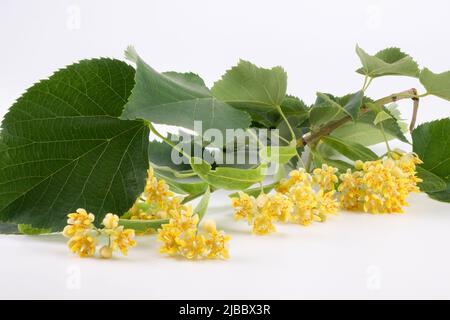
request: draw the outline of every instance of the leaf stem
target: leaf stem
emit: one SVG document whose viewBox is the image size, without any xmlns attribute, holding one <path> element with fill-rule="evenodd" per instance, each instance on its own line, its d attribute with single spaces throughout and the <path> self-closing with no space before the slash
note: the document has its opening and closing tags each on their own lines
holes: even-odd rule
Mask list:
<svg viewBox="0 0 450 320">
<path fill-rule="evenodd" d="M 292 141 L 296 139 L 296 136 L 294 131 L 292 127 L 284 113 L 279 105 L 276 106 L 278 112 L 279 112 L 286 124 L 290 132 Z"/>
<path fill-rule="evenodd" d="M 419 98 L 413 98 L 413 111 L 411 120 L 409 128 L 410 132 L 411 132 L 414 130 L 417 118 L 418 111 L 419 107 Z"/>
<path fill-rule="evenodd" d="M 366 75 L 364 81 L 363 88 L 362 86 L 362 91 L 366 91 L 370 85 L 373 79 L 373 78 L 370 77 Z"/>
<path fill-rule="evenodd" d="M 162 140 L 184 156 L 189 159 L 191 158 L 191 155 L 187 154 L 184 150 L 181 149 L 177 146 L 165 136 L 158 132 L 151 122 L 146 122 L 147 125 L 151 131 L 152 132 L 158 137 L 162 139 Z"/>
<path fill-rule="evenodd" d="M 276 106 L 277 110 L 282 117 L 288 128 L 290 132 L 291 136 L 291 142 L 292 142 L 296 141 L 296 137 L 297 138 L 293 129 L 291 125 L 286 116 L 282 110 L 280 105 L 278 105 Z M 297 150 L 296 149 L 296 154 L 303 167 L 305 167 L 305 162 L 304 164 L 303 160 Z"/>
<path fill-rule="evenodd" d="M 306 162 L 305 170 L 308 172 L 310 172 L 311 169 L 312 159 L 313 152 L 311 148 L 310 148 L 308 156 Z"/>
<path fill-rule="evenodd" d="M 379 123 L 381 132 L 382 132 L 383 138 L 385 142 L 387 149 L 388 153 L 392 152 L 391 151 L 387 137 L 385 132 L 384 127 L 382 122 Z"/>
</svg>

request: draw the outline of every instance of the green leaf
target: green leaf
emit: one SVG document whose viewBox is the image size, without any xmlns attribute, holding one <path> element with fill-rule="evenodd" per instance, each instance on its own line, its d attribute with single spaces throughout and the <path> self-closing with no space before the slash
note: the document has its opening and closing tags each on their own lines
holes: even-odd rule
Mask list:
<svg viewBox="0 0 450 320">
<path fill-rule="evenodd" d="M 27 224 L 19 224 L 17 227 L 19 232 L 22 234 L 29 235 L 35 235 L 48 234 L 52 232 L 52 230 L 48 228 L 47 229 L 43 228 L 35 228 L 31 226 L 33 225 Z"/>
<path fill-rule="evenodd" d="M 306 126 L 309 129 L 309 108 L 303 101 L 296 97 L 291 96 L 287 96 L 281 107 L 281 108 L 287 119 L 297 138 L 302 136 L 305 133 L 304 130 Z M 283 118 L 279 114 L 276 122 L 272 123 L 270 127 L 276 126 L 279 131 L 279 135 L 283 138 L 288 141 L 292 140 L 292 136 L 289 128 Z M 289 143 L 281 139 L 280 139 L 280 144 Z"/>
<path fill-rule="evenodd" d="M 448 183 L 445 190 L 444 190 L 437 192 L 429 193 L 429 196 L 433 199 L 444 202 L 449 202 L 450 204 L 450 183 Z"/>
<path fill-rule="evenodd" d="M 349 115 L 354 121 L 358 118 L 360 110 L 366 98 L 363 91 L 358 91 L 358 92 L 341 97 L 335 97 L 332 95 L 318 92 L 316 101 L 310 110 L 310 115 L 309 119 L 312 126 L 315 127 L 321 127 L 329 123 L 340 119 L 347 115 Z"/>
<path fill-rule="evenodd" d="M 260 149 L 259 154 L 262 162 L 268 163 L 272 163 L 285 164 L 293 157 L 297 155 L 296 145 L 291 145 L 289 146 L 282 146 L 264 147 Z"/>
<path fill-rule="evenodd" d="M 261 68 L 247 61 L 240 60 L 238 64 L 226 72 L 214 85 L 211 90 L 214 97 L 235 107 L 249 112 L 253 118 L 253 113 L 268 112 L 275 110 L 277 106 L 281 106 L 286 96 L 287 78 L 286 72 L 280 67 L 276 67 L 269 69 Z"/>
<path fill-rule="evenodd" d="M 264 177 L 261 172 L 262 168 L 260 167 L 253 169 L 243 169 L 224 167 L 218 167 L 214 170 L 212 170 L 211 165 L 199 158 L 191 158 L 191 167 L 202 179 L 215 188 L 220 188 L 228 190 L 241 190 L 246 189 L 256 183 L 262 181 Z"/>
<path fill-rule="evenodd" d="M 345 116 L 344 108 L 336 101 L 335 97 L 331 96 L 331 95 L 318 92 L 316 101 L 310 110 L 310 114 L 309 119 L 312 126 L 317 128 L 325 125 L 330 122 L 337 120 Z"/>
<path fill-rule="evenodd" d="M 448 184 L 450 183 L 450 148 L 447 146 L 450 146 L 450 118 L 443 119 L 425 123 L 419 126 L 412 132 L 413 144 L 413 150 L 423 162 L 420 166 L 443 180 Z M 450 197 L 450 190 L 447 186 L 447 189 L 436 193 L 424 190 L 426 192 L 433 198 L 442 201 L 447 201 Z"/>
<path fill-rule="evenodd" d="M 428 193 L 433 192 L 437 192 L 445 190 L 447 187 L 447 183 L 442 179 L 440 177 L 429 171 L 420 166 L 416 166 L 417 176 L 423 180 L 419 185 L 421 191 Z"/>
<path fill-rule="evenodd" d="M 199 217 L 199 222 L 201 221 L 206 213 L 206 211 L 208 207 L 210 196 L 210 191 L 209 187 L 208 187 L 202 197 L 202 198 L 195 208 L 194 208 L 193 212 L 194 216 L 196 213 Z"/>
<path fill-rule="evenodd" d="M 330 147 L 334 149 L 349 159 L 356 161 L 357 160 L 367 161 L 374 160 L 378 159 L 378 156 L 374 152 L 360 144 L 352 141 L 348 141 L 338 138 L 330 136 L 324 136 L 321 140 Z"/>
<path fill-rule="evenodd" d="M 148 154 L 149 160 L 153 165 L 158 167 L 170 169 L 176 171 L 183 171 L 190 170 L 189 160 L 185 161 L 182 155 L 179 156 L 182 161 L 178 164 L 174 163 L 172 156 L 172 152 L 176 152 L 171 146 L 164 142 L 159 142 L 154 140 L 149 142 Z"/>
<path fill-rule="evenodd" d="M 364 91 L 360 90 L 351 96 L 349 100 L 344 106 L 343 108 L 346 113 L 351 116 L 354 121 L 358 118 L 359 112 L 363 104 L 364 95 Z"/>
<path fill-rule="evenodd" d="M 124 108 L 121 119 L 142 119 L 154 123 L 173 125 L 190 129 L 201 133 L 199 128 L 194 128 L 194 121 L 202 121 L 202 132 L 211 129 L 217 129 L 223 132 L 227 129 L 246 128 L 250 125 L 250 117 L 246 112 L 235 109 L 211 96 L 209 90 L 205 87 L 203 82 L 198 76 L 191 73 L 181 74 L 171 72 L 163 74 L 157 72 L 143 61 L 137 54 L 134 48 L 129 47 L 126 52 L 127 58 L 136 63 L 137 68 L 135 79 L 136 84 Z"/>
<path fill-rule="evenodd" d="M 396 75 L 414 77 L 418 77 L 420 72 L 417 63 L 408 55 L 404 53 L 398 48 L 390 48 L 380 51 L 373 56 L 368 54 L 362 49 L 357 46 L 356 51 L 362 63 L 363 67 L 357 70 L 358 73 L 374 78 L 382 76 L 392 75 Z"/>
<path fill-rule="evenodd" d="M 420 76 L 420 81 L 427 91 L 427 93 L 434 95 L 447 100 L 450 100 L 450 71 L 444 72 L 445 73 L 436 74 L 426 68 L 421 71 Z"/>
<path fill-rule="evenodd" d="M 382 122 L 389 119 L 393 119 L 392 118 L 387 112 L 382 110 L 383 111 L 381 111 L 377 113 L 373 123 L 376 125 L 377 125 Z"/>
<path fill-rule="evenodd" d="M 445 180 L 450 180 L 450 118 L 444 118 L 446 119 L 437 120 L 420 125 L 412 132 L 413 144 L 413 150 L 423 162 L 422 167 L 435 174 Z"/>
<path fill-rule="evenodd" d="M 359 117 L 356 122 L 353 123 L 349 122 L 334 130 L 331 135 L 334 137 L 340 138 L 349 141 L 356 141 L 365 146 L 373 145 L 384 141 L 382 133 L 379 127 L 375 125 L 375 121 L 377 113 L 373 111 L 369 111 Z M 383 121 L 383 127 L 389 140 L 396 138 L 405 143 L 409 143 L 402 130 L 399 124 L 400 120 L 396 118 L 392 115 L 391 111 L 386 108 L 381 109 L 386 113 L 391 116 L 391 119 L 387 119 Z"/>
<path fill-rule="evenodd" d="M 302 100 L 297 97 L 290 95 L 286 95 L 286 96 L 281 105 L 281 108 L 283 112 L 288 118 L 290 117 L 294 117 L 299 120 L 298 121 L 298 122 L 302 122 L 308 118 L 308 114 L 309 108 Z M 282 120 L 280 116 L 278 117 L 280 117 L 279 121 L 281 121 Z"/>
<path fill-rule="evenodd" d="M 0 220 L 20 224 L 30 224 L 37 228 L 50 228 L 57 233 L 65 226 L 67 214 L 81 207 L 95 214 L 98 224 L 108 212 L 122 214 L 131 206 L 144 187 L 148 162 L 147 151 L 149 131 L 142 121 L 124 121 L 118 119 L 134 83 L 134 70 L 124 62 L 107 59 L 94 59 L 79 62 L 57 72 L 51 77 L 32 86 L 10 109 L 3 121 L 0 137 Z"/>
</svg>

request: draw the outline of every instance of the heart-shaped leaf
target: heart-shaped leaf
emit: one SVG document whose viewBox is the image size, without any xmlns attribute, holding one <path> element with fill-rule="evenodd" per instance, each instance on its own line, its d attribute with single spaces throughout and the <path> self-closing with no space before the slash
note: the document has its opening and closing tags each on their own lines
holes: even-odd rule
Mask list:
<svg viewBox="0 0 450 320">
<path fill-rule="evenodd" d="M 98 224 L 108 212 L 120 214 L 128 210 L 144 187 L 148 162 L 147 151 L 149 130 L 142 121 L 124 121 L 118 119 L 134 84 L 134 69 L 122 61 L 106 59 L 94 59 L 82 61 L 59 71 L 49 78 L 34 85 L 10 108 L 3 121 L 0 142 L 0 220 L 9 222 L 30 224 L 35 228 L 50 228 L 56 232 L 65 227 L 67 214 L 81 207 L 96 214 Z"/>
<path fill-rule="evenodd" d="M 450 148 L 448 147 L 450 144 L 450 118 L 443 119 L 422 124 L 415 129 L 412 134 L 413 142 L 413 150 L 424 163 L 420 166 L 440 178 L 449 185 L 450 183 Z M 441 201 L 449 201 L 450 197 L 450 188 L 437 192 L 426 191 L 426 185 L 424 191 L 429 193 L 431 197 Z M 419 175 L 422 173 L 418 170 Z"/>
<path fill-rule="evenodd" d="M 264 112 L 269 112 L 275 110 L 277 106 L 281 106 L 286 95 L 287 79 L 287 73 L 280 67 L 276 67 L 269 69 L 261 68 L 247 61 L 240 60 L 238 65 L 227 71 L 214 85 L 211 90 L 214 97 L 235 107 L 249 112 L 250 114 Z"/>
<path fill-rule="evenodd" d="M 438 176 L 431 172 L 425 169 L 421 166 L 417 166 L 416 169 L 418 177 L 423 180 L 421 183 L 419 183 L 420 190 L 424 192 L 429 193 L 437 192 L 445 190 L 447 187 L 447 183 L 442 179 Z"/>
<path fill-rule="evenodd" d="M 404 53 L 398 48 L 388 48 L 381 51 L 372 56 L 368 54 L 357 45 L 356 51 L 362 63 L 363 67 L 357 70 L 358 73 L 374 78 L 382 76 L 395 75 L 414 77 L 418 77 L 420 72 L 417 63 L 408 55 Z"/>
<path fill-rule="evenodd" d="M 444 72 L 445 73 L 436 74 L 429 70 L 430 69 L 424 68 L 420 74 L 420 80 L 423 85 L 426 89 L 428 93 L 442 98 L 450 101 L 450 71 Z"/>
<path fill-rule="evenodd" d="M 142 119 L 153 123 L 173 125 L 193 130 L 200 134 L 209 129 L 217 129 L 224 133 L 226 129 L 247 128 L 250 124 L 250 116 L 245 112 L 234 108 L 214 98 L 199 77 L 191 73 L 181 74 L 171 72 L 163 74 L 156 71 L 143 61 L 133 48 L 129 47 L 126 52 L 127 58 L 136 63 L 137 68 L 135 79 L 136 84 L 124 108 L 121 119 Z M 195 121 L 201 122 L 201 128 L 195 125 Z"/>
</svg>

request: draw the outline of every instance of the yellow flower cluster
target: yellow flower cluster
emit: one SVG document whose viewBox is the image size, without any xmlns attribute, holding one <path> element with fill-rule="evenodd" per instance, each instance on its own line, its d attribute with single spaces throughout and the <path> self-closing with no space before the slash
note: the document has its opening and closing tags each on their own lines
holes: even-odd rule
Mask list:
<svg viewBox="0 0 450 320">
<path fill-rule="evenodd" d="M 420 192 L 416 184 L 422 181 L 416 175 L 416 164 L 420 164 L 421 160 L 414 154 L 410 153 L 397 153 L 390 154 L 390 156 L 379 160 L 365 162 L 355 161 L 355 171 L 349 170 L 340 176 L 341 183 L 338 189 L 341 194 L 340 200 L 343 208 L 350 210 L 362 210 L 373 213 L 403 213 L 402 207 L 407 205 L 406 198 L 411 192 Z"/>
<path fill-rule="evenodd" d="M 260 235 L 268 234 L 275 231 L 274 221 L 293 222 L 308 226 L 312 221 L 325 221 L 327 214 L 333 214 L 337 212 L 339 204 L 335 197 L 335 186 L 338 181 L 338 177 L 336 175 L 337 169 L 323 164 L 322 168 L 315 169 L 312 175 L 308 173 L 303 169 L 294 170 L 290 172 L 289 179 L 282 180 L 276 189 L 277 192 L 273 194 L 262 194 L 255 198 L 243 192 L 239 192 L 239 198 L 232 198 L 232 205 L 235 210 L 235 217 L 237 220 L 246 219 L 248 223 L 252 225 L 253 229 L 253 233 Z"/>
<path fill-rule="evenodd" d="M 269 195 L 265 194 L 261 194 L 256 198 L 241 191 L 239 193 L 239 198 L 232 198 L 232 205 L 235 210 L 235 219 L 240 220 L 245 219 L 248 223 L 252 225 L 252 230 L 254 234 L 263 235 L 277 231 L 273 222 L 280 221 L 285 222 L 291 220 L 292 203 L 289 198 L 280 193 L 273 194 Z"/>
<path fill-rule="evenodd" d="M 335 186 L 338 181 L 337 172 L 336 168 L 323 164 L 321 168 L 317 168 L 313 171 L 312 175 L 308 173 L 303 169 L 291 171 L 289 179 L 281 182 L 277 190 L 285 194 L 290 198 L 294 205 L 292 217 L 293 222 L 307 226 L 315 221 L 324 222 L 328 214 L 335 214 L 339 208 L 339 204 L 335 197 Z M 283 187 L 289 184 L 289 188 Z"/>
<path fill-rule="evenodd" d="M 119 216 L 109 213 L 105 216 L 102 222 L 105 228 L 101 229 L 96 228 L 93 223 L 96 217 L 91 213 L 89 213 L 84 209 L 77 209 L 76 212 L 68 214 L 67 226 L 63 229 L 63 235 L 68 238 L 68 245 L 70 250 L 81 257 L 89 257 L 94 256 L 98 242 L 98 236 L 102 234 L 106 235 L 108 239 L 108 245 L 103 246 L 100 250 L 100 256 L 103 258 L 111 258 L 114 250 L 119 250 L 126 256 L 128 248 L 136 245 L 134 238 L 134 230 L 130 229 L 124 229 L 124 227 L 119 225 Z"/>
<path fill-rule="evenodd" d="M 158 180 L 154 175 L 153 168 L 148 169 L 148 175 L 144 191 L 140 197 L 136 201 L 128 213 L 129 213 L 130 219 L 135 220 L 150 220 L 171 218 L 171 213 L 182 209 L 182 198 L 174 195 L 169 189 L 169 187 L 163 179 Z"/>
<path fill-rule="evenodd" d="M 174 211 L 173 215 L 168 224 L 164 224 L 158 231 L 158 239 L 162 244 L 160 248 L 161 253 L 175 256 L 179 255 L 189 259 L 199 259 L 203 258 L 216 259 L 229 259 L 227 243 L 231 238 L 222 231 L 217 230 L 214 221 L 206 221 L 204 225 L 204 233 L 200 234 L 198 230 L 199 216 L 193 214 L 191 206 L 185 206 L 178 211 Z"/>
</svg>

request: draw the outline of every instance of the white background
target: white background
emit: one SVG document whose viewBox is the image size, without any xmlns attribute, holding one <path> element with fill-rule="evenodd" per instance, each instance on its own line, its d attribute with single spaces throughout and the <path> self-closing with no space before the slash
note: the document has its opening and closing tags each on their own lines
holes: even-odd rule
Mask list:
<svg viewBox="0 0 450 320">
<path fill-rule="evenodd" d="M 1 0 L 0 5 L 0 118 L 24 90 L 38 80 L 47 77 L 57 69 L 80 59 L 103 56 L 122 58 L 125 47 L 132 43 L 143 58 L 157 70 L 195 71 L 210 85 L 228 68 L 242 58 L 263 66 L 283 65 L 289 74 L 289 93 L 299 96 L 309 103 L 313 102 L 316 90 L 341 95 L 358 90 L 362 85 L 362 77 L 353 71 L 360 66 L 354 50 L 356 43 L 370 53 L 395 45 L 413 56 L 420 64 L 438 73 L 450 69 L 450 1 L 322 1 L 210 1 L 93 1 L 48 1 Z M 412 196 L 407 214 L 399 216 L 378 216 L 341 213 L 326 223 L 307 228 L 296 226 L 280 226 L 278 234 L 267 237 L 252 237 L 244 224 L 232 222 L 228 199 L 222 194 L 214 197 L 209 215 L 217 219 L 219 225 L 233 236 L 230 261 L 187 262 L 159 256 L 154 238 L 142 238 L 129 257 L 106 261 L 75 258 L 68 253 L 61 236 L 46 236 L 35 238 L 16 236 L 0 236 L 0 298 L 345 298 L 450 298 L 450 260 L 448 253 L 450 213 L 449 205 L 432 201 L 422 194 Z M 414 87 L 423 90 L 417 80 L 391 77 L 374 81 L 367 94 L 375 98 Z M 450 116 L 450 103 L 433 97 L 422 100 L 419 122 Z M 400 104 L 405 119 L 410 117 L 410 101 Z"/>
</svg>

